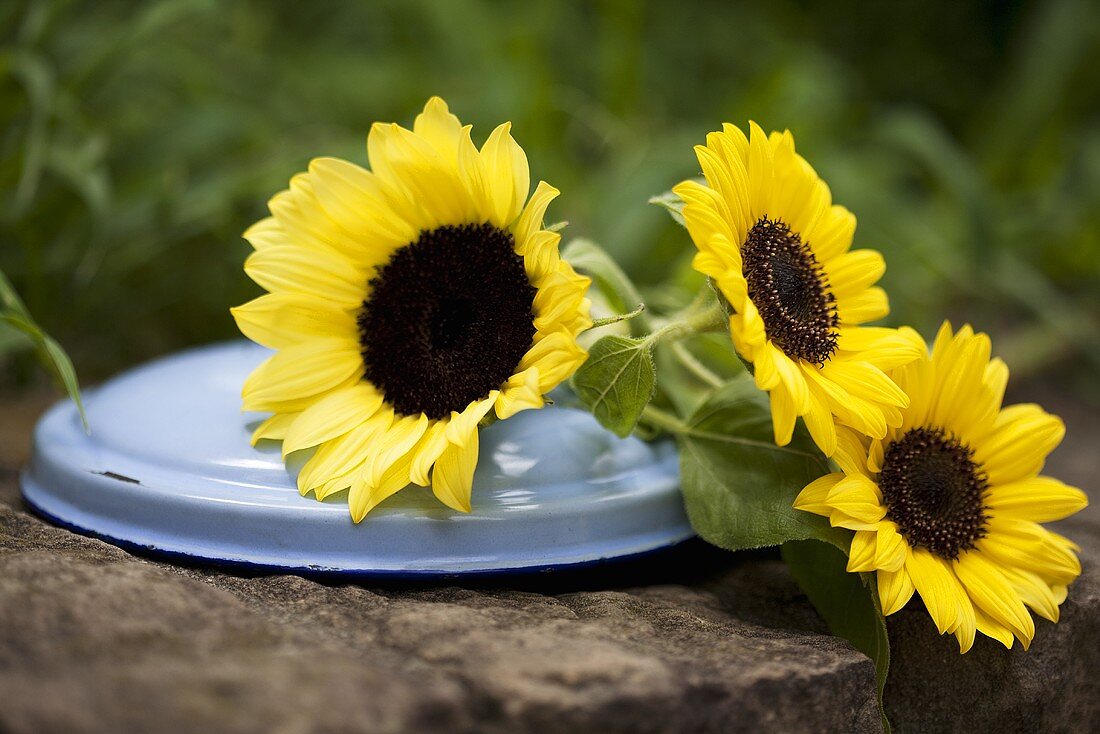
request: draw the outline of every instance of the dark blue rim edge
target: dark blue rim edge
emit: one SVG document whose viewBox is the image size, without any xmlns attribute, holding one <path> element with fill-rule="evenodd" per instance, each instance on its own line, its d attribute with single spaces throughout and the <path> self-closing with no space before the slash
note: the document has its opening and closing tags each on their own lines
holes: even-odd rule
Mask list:
<svg viewBox="0 0 1100 734">
<path fill-rule="evenodd" d="M 29 499 L 20 485 L 21 498 L 34 515 L 54 525 L 83 536 L 94 538 L 118 547 L 136 556 L 192 567 L 198 566 L 229 572 L 247 572 L 254 575 L 295 575 L 311 577 L 338 577 L 345 580 L 365 579 L 421 581 L 455 579 L 480 579 L 507 576 L 535 575 L 563 571 L 575 571 L 640 560 L 670 551 L 696 539 L 694 535 L 679 541 L 640 552 L 570 563 L 470 571 L 392 570 L 338 569 L 319 567 L 284 566 L 229 559 L 200 556 L 160 548 L 114 537 L 73 524 L 46 511 Z"/>
</svg>

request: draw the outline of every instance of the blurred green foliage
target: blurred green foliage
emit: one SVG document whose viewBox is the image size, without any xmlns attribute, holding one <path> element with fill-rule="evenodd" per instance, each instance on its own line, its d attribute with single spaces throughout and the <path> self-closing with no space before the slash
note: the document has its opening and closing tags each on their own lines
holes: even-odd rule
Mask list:
<svg viewBox="0 0 1100 734">
<path fill-rule="evenodd" d="M 1088 385 L 1100 364 L 1100 15 L 1095 2 L 1052 0 L 1036 3 L 810 3 L 498 2 L 408 0 L 358 4 L 182 0 L 91 2 L 7 2 L 0 13 L 0 262 L 40 324 L 70 348 L 82 373 L 93 378 L 172 348 L 236 335 L 227 309 L 259 292 L 240 270 L 248 248 L 238 235 L 264 212 L 265 201 L 316 155 L 338 155 L 365 164 L 365 135 L 372 120 L 409 122 L 429 95 L 440 94 L 483 138 L 499 120 L 511 119 L 536 175 L 564 191 L 550 216 L 570 220 L 567 235 L 589 237 L 606 246 L 641 283 L 653 285 L 671 271 L 683 273 L 691 248 L 685 234 L 646 199 L 697 171 L 691 147 L 724 121 L 792 129 L 801 149 L 830 183 L 836 199 L 858 214 L 857 245 L 878 247 L 886 253 L 894 323 L 911 322 L 928 334 L 945 316 L 987 329 L 1018 375 L 1050 368 Z"/>
</svg>

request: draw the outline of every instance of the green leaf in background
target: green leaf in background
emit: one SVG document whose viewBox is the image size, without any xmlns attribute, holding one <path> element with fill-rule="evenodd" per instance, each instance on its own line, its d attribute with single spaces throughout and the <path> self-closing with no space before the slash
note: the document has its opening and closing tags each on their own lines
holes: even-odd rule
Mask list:
<svg viewBox="0 0 1100 734">
<path fill-rule="evenodd" d="M 782 555 L 792 574 L 834 634 L 845 638 L 858 650 L 870 657 L 875 666 L 878 698 L 885 731 L 889 734 L 890 726 L 882 707 L 884 687 L 890 666 L 890 649 L 885 620 L 882 613 L 874 574 L 857 574 L 846 571 L 847 557 L 842 550 L 829 544 L 816 541 L 791 541 L 782 546 Z"/>
<path fill-rule="evenodd" d="M 615 312 L 622 314 L 633 312 L 643 303 L 641 295 L 632 281 L 606 252 L 593 242 L 583 239 L 576 239 L 567 244 L 560 255 L 576 269 L 592 278 Z M 648 330 L 648 319 L 646 313 L 639 313 L 637 319 L 640 329 Z"/>
<path fill-rule="evenodd" d="M 779 545 L 791 540 L 816 539 L 846 546 L 850 536 L 849 531 L 830 527 L 826 519 L 793 509 L 792 503 L 800 490 L 811 481 L 828 471 L 827 463 L 802 428 L 797 429 L 790 444 L 783 447 L 775 446 L 768 399 L 747 374 L 718 389 L 695 411 L 680 434 L 681 458 L 681 481 L 688 517 L 701 538 L 728 551 Z"/>
<path fill-rule="evenodd" d="M 4 274 L 0 271 L 0 321 L 26 337 L 38 353 L 39 361 L 49 368 L 76 405 L 85 431 L 90 433 L 90 430 L 80 392 L 79 384 L 73 364 L 61 346 L 38 326 L 30 315 L 13 287 Z M 0 336 L 0 342 L 7 346 L 20 345 L 20 341 Z"/>
<path fill-rule="evenodd" d="M 677 415 L 690 415 L 709 397 L 716 387 L 723 385 L 730 379 L 744 372 L 745 368 L 733 351 L 728 335 L 723 333 L 694 334 L 683 340 L 659 345 L 653 350 L 659 378 L 657 391 L 663 405 L 670 406 Z"/>
<path fill-rule="evenodd" d="M 603 426 L 622 438 L 633 432 L 644 409 L 653 397 L 656 381 L 656 374 L 650 347 L 646 340 L 614 335 L 610 335 L 597 340 L 590 349 L 588 359 L 575 374 L 572 380 L 572 388 L 581 401 Z"/>
<path fill-rule="evenodd" d="M 672 191 L 668 191 L 662 194 L 654 196 L 649 199 L 649 203 L 660 207 L 666 210 L 675 222 L 684 227 L 687 227 L 682 212 L 685 203 Z"/>
<path fill-rule="evenodd" d="M 33 344 L 27 336 L 13 326 L 4 322 L 0 322 L 0 356 L 7 354 L 16 352 L 28 348 Z"/>
</svg>

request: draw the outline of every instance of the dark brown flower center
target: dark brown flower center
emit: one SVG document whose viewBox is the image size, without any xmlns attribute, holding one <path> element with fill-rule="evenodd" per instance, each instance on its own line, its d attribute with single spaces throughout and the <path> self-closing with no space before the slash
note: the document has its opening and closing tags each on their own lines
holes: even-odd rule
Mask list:
<svg viewBox="0 0 1100 734">
<path fill-rule="evenodd" d="M 835 303 L 823 270 L 808 245 L 781 220 L 771 220 L 765 215 L 751 228 L 741 249 L 743 265 L 742 270 L 748 286 L 748 294 L 760 314 L 768 338 L 793 359 L 800 359 L 821 365 L 830 358 L 837 347 L 837 316 Z"/>
<path fill-rule="evenodd" d="M 910 430 L 887 448 L 878 481 L 887 510 L 887 518 L 894 521 L 910 546 L 925 548 L 944 559 L 956 559 L 961 551 L 972 549 L 976 541 L 985 535 L 986 518 L 982 496 L 988 484 L 987 477 L 973 460 L 973 450 L 939 428 L 922 427 Z"/>
<path fill-rule="evenodd" d="M 532 306 L 536 291 L 527 278 L 522 257 L 515 253 L 513 236 L 488 224 L 447 226 L 422 232 L 415 242 L 398 250 L 370 282 L 370 292 L 358 316 L 361 350 L 368 380 L 378 387 L 398 414 L 409 415 L 423 413 L 433 419 L 442 418 L 499 388 L 512 374 L 531 345 L 534 333 Z"/>
</svg>

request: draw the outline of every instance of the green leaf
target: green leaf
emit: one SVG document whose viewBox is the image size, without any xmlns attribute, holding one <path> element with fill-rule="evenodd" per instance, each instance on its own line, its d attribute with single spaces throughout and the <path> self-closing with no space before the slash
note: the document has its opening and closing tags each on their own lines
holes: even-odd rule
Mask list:
<svg viewBox="0 0 1100 734">
<path fill-rule="evenodd" d="M 1 270 L 0 272 L 0 305 L 5 309 L 23 317 L 29 320 L 29 314 L 21 299 L 11 283 Z"/>
<path fill-rule="evenodd" d="M 610 335 L 597 340 L 590 349 L 588 359 L 573 376 L 572 387 L 581 401 L 603 426 L 621 437 L 629 436 L 637 424 L 643 410 L 653 397 L 656 383 L 656 373 L 649 345 L 646 340 L 614 335 Z"/>
<path fill-rule="evenodd" d="M 698 534 L 712 544 L 731 550 L 780 545 L 791 540 L 815 539 L 844 544 L 848 531 L 831 527 L 825 518 L 793 509 L 792 503 L 799 492 L 810 482 L 828 471 L 827 463 L 800 426 L 788 446 L 775 446 L 767 396 L 757 388 L 749 375 L 744 374 L 718 389 L 696 410 L 681 433 L 681 483 L 689 519 Z"/>
<path fill-rule="evenodd" d="M 669 213 L 673 220 L 681 226 L 686 227 L 686 223 L 682 211 L 685 203 L 673 191 L 668 191 L 662 194 L 654 196 L 649 199 L 649 203 L 663 208 Z"/>
<path fill-rule="evenodd" d="M 45 366 L 50 369 L 77 407 L 85 431 L 90 432 L 89 426 L 75 370 L 71 360 L 60 345 L 34 322 L 14 288 L 4 274 L 0 271 L 0 322 L 16 330 L 28 338 L 37 351 L 39 360 Z"/>
<path fill-rule="evenodd" d="M 46 358 L 46 363 L 51 366 L 55 375 L 60 381 L 67 394 L 77 407 L 85 433 L 90 433 L 90 428 L 81 393 L 79 383 L 73 363 L 62 347 L 50 336 L 43 334 L 42 345 Z"/>
<path fill-rule="evenodd" d="M 883 694 L 890 664 L 890 650 L 887 630 L 880 603 L 874 574 L 859 574 L 846 572 L 847 556 L 843 550 L 830 544 L 813 541 L 792 541 L 782 545 L 782 554 L 794 577 L 828 625 L 833 634 L 845 638 L 858 650 L 870 657 L 875 666 L 878 698 L 885 731 L 889 734 L 890 726 L 883 708 Z"/>
<path fill-rule="evenodd" d="M 566 260 L 576 269 L 592 278 L 596 285 L 609 301 L 612 308 L 619 313 L 633 312 L 643 301 L 640 293 L 632 281 L 603 249 L 589 240 L 578 239 L 570 242 L 562 249 L 562 258 Z M 637 319 L 641 328 L 648 329 L 648 316 L 642 312 Z"/>
<path fill-rule="evenodd" d="M 3 321 L 0 321 L 0 356 L 10 353 L 21 351 L 33 345 L 33 342 L 24 334 L 19 330 Z"/>
</svg>

